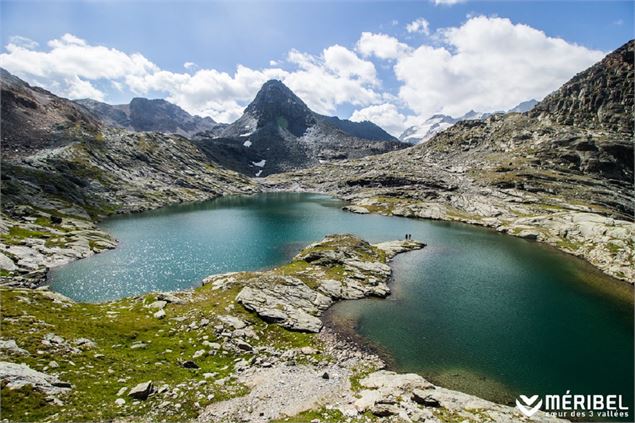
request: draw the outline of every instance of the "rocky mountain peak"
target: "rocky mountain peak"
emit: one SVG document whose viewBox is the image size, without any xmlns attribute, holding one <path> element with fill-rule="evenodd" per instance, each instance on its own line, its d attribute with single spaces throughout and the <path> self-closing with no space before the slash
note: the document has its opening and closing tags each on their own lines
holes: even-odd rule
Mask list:
<svg viewBox="0 0 635 423">
<path fill-rule="evenodd" d="M 624 133 L 633 133 L 634 75 L 634 60 L 635 40 L 631 40 L 610 54 L 593 66 L 578 74 L 559 89 L 548 96 L 531 111 L 531 116 L 561 124 L 588 128 L 609 130 Z"/>
<path fill-rule="evenodd" d="M 304 102 L 283 83 L 278 80 L 270 80 L 264 84 L 252 102 L 246 108 L 245 113 L 254 117 L 258 122 L 257 127 L 262 128 L 266 126 L 277 126 L 286 130 L 297 136 L 302 136 L 305 132 L 307 128 L 315 124 L 315 118 L 313 113 Z"/>
</svg>

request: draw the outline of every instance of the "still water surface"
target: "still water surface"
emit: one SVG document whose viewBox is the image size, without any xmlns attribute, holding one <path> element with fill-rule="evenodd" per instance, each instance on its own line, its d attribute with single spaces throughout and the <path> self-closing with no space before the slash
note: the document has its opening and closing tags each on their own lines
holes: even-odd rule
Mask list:
<svg viewBox="0 0 635 423">
<path fill-rule="evenodd" d="M 393 294 L 389 298 L 342 302 L 330 310 L 328 318 L 333 324 L 353 330 L 354 334 L 388 356 L 396 370 L 417 372 L 440 384 L 501 402 L 510 402 L 518 394 L 592 393 L 621 394 L 632 408 L 633 388 L 633 288 L 608 278 L 584 262 L 542 245 L 468 225 L 372 215 L 357 215 L 341 211 L 341 201 L 315 194 L 273 193 L 247 197 L 227 197 L 200 204 L 176 206 L 150 212 L 109 219 L 100 225 L 120 241 L 118 248 L 59 268 L 50 273 L 51 288 L 79 301 L 103 301 L 151 291 L 187 289 L 212 273 L 268 268 L 285 262 L 304 246 L 331 233 L 354 233 L 372 242 L 402 238 L 406 232 L 429 245 L 425 249 L 398 256 L 394 262 Z"/>
</svg>

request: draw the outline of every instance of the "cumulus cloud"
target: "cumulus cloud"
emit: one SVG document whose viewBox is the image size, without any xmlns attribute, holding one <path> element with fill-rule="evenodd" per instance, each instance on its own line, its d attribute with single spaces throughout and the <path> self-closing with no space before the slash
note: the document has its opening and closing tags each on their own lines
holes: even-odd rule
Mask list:
<svg viewBox="0 0 635 423">
<path fill-rule="evenodd" d="M 424 18 L 419 18 L 406 25 L 406 29 L 408 33 L 419 33 L 427 35 L 431 34 L 430 33 L 429 26 L 429 22 Z"/>
<path fill-rule="evenodd" d="M 397 38 L 381 33 L 377 33 L 363 32 L 356 45 L 356 50 L 365 57 L 373 56 L 382 59 L 396 59 L 403 56 L 412 49 L 407 44 L 400 42 Z"/>
<path fill-rule="evenodd" d="M 388 132 L 392 135 L 397 137 L 405 130 L 409 123 L 409 118 L 400 112 L 396 105 L 389 103 L 382 104 L 374 105 L 358 110 L 355 110 L 349 119 L 356 122 L 370 121 L 378 125 Z"/>
<path fill-rule="evenodd" d="M 471 109 L 482 111 L 491 111 L 507 109 L 522 101 L 532 98 L 541 98 L 561 85 L 574 75 L 602 58 L 605 53 L 569 43 L 561 39 L 549 37 L 543 32 L 523 24 L 515 24 L 504 18 L 477 16 L 469 19 L 462 26 L 443 29 L 437 34 L 442 46 L 421 45 L 400 58 L 394 66 L 395 75 L 402 83 L 398 96 L 416 115 L 425 116 L 440 112 L 455 116 L 463 114 Z"/>
<path fill-rule="evenodd" d="M 64 35 L 47 43 L 48 51 L 37 49 L 37 43 L 24 37 L 12 37 L 0 57 L 0 65 L 20 77 L 49 89 L 59 95 L 71 98 L 89 97 L 103 101 L 106 94 L 95 87 L 95 83 L 104 81 L 119 91 L 125 90 L 137 95 L 161 94 L 191 113 L 208 116 L 222 122 L 231 122 L 239 117 L 247 103 L 251 101 L 263 83 L 272 78 L 283 80 L 315 110 L 321 113 L 334 113 L 338 105 L 348 103 L 359 106 L 365 106 L 378 101 L 382 96 L 375 90 L 379 83 L 373 63 L 362 59 L 353 51 L 338 45 L 328 47 L 319 55 L 311 55 L 294 50 L 289 53 L 287 62 L 293 69 L 283 71 L 278 62 L 272 61 L 269 68 L 253 69 L 238 64 L 233 74 L 212 69 L 199 68 L 194 62 L 186 62 L 183 66 L 188 72 L 173 72 L 162 69 L 139 53 L 129 54 L 113 48 L 91 44 L 71 34 Z"/>
<path fill-rule="evenodd" d="M 459 26 L 439 29 L 417 45 L 410 45 L 389 34 L 363 32 L 355 46 L 330 45 L 315 55 L 292 49 L 283 60 L 271 60 L 266 67 L 255 69 L 240 65 L 232 72 L 201 68 L 188 61 L 180 72 L 162 69 L 140 53 L 129 53 L 105 46 L 91 44 L 71 34 L 66 34 L 41 46 L 26 37 L 11 37 L 0 56 L 0 66 L 28 81 L 70 98 L 91 97 L 100 100 L 109 99 L 106 93 L 116 91 L 118 95 L 162 96 L 191 113 L 212 117 L 221 122 L 235 121 L 266 80 L 281 79 L 317 113 L 334 114 L 340 105 L 354 106 L 353 120 L 371 120 L 397 136 L 405 126 L 438 112 L 458 116 L 472 109 L 484 112 L 507 109 L 527 99 L 544 97 L 574 75 L 600 59 L 604 53 L 548 36 L 543 31 L 499 17 L 472 16 Z M 430 33 L 428 22 L 420 18 L 407 25 L 408 32 Z M 387 91 L 380 75 L 384 76 L 392 71 L 397 85 Z"/>
</svg>

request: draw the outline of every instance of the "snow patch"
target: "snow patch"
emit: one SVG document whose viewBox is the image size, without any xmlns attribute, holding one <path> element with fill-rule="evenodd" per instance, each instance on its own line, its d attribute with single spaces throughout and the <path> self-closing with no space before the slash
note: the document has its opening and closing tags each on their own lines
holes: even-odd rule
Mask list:
<svg viewBox="0 0 635 423">
<path fill-rule="evenodd" d="M 249 136 L 254 132 L 252 130 L 251 132 L 247 132 L 239 135 L 240 137 L 244 137 Z"/>
<path fill-rule="evenodd" d="M 258 162 L 252 162 L 252 165 L 263 168 L 265 166 L 266 162 L 266 160 L 262 159 L 264 160 L 262 160 Z"/>
<path fill-rule="evenodd" d="M 252 142 L 248 140 L 244 142 L 243 145 L 244 146 L 248 148 L 249 147 L 252 145 Z"/>
<path fill-rule="evenodd" d="M 259 177 L 262 172 L 262 170 L 258 170 L 260 171 L 256 172 L 255 176 L 258 177 Z"/>
</svg>

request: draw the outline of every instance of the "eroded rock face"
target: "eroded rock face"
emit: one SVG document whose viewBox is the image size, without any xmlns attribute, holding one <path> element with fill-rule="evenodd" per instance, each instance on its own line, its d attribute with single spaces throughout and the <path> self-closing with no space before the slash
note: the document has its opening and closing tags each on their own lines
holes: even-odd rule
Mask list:
<svg viewBox="0 0 635 423">
<path fill-rule="evenodd" d="M 239 283 L 244 285 L 235 300 L 249 310 L 255 312 L 265 321 L 278 324 L 288 329 L 309 332 L 319 332 L 322 327 L 322 323 L 319 317 L 335 300 L 346 299 L 357 299 L 369 296 L 385 297 L 390 291 L 387 284 L 392 271 L 387 264 L 388 259 L 401 252 L 422 248 L 425 244 L 415 241 L 394 241 L 374 246 L 352 235 L 329 235 L 322 241 L 309 245 L 295 257 L 291 266 L 306 267 L 306 272 L 297 272 L 294 276 L 286 275 L 277 270 L 262 272 L 240 283 L 230 275 L 215 277 L 209 281 L 219 288 Z"/>
</svg>

